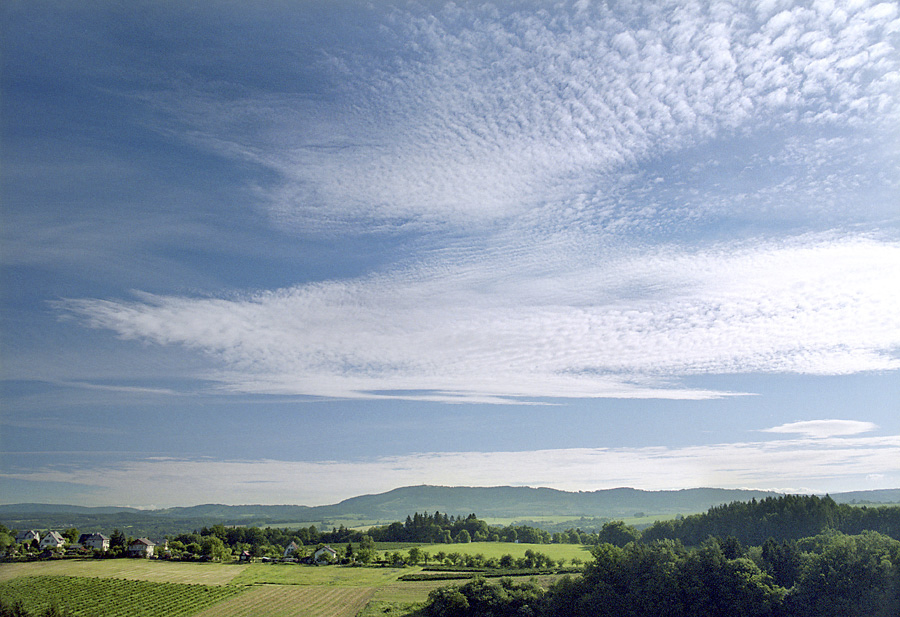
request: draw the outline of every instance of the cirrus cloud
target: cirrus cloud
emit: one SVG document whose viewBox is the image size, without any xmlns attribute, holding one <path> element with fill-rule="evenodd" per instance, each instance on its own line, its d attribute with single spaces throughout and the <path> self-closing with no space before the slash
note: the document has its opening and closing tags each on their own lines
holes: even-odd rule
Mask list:
<svg viewBox="0 0 900 617">
<path fill-rule="evenodd" d="M 110 329 L 123 338 L 185 347 L 211 356 L 222 368 L 210 376 L 235 391 L 359 398 L 397 397 L 431 400 L 495 402 L 546 397 L 705 398 L 726 394 L 680 387 L 671 381 L 689 375 L 759 372 L 839 374 L 900 368 L 896 352 L 900 344 L 900 285 L 893 274 L 900 269 L 900 245 L 872 240 L 804 237 L 793 242 L 758 246 L 731 246 L 692 252 L 668 248 L 629 256 L 602 255 L 596 262 L 572 266 L 562 253 L 549 260 L 539 246 L 534 258 L 501 256 L 475 270 L 443 258 L 439 263 L 357 280 L 327 282 L 233 298 L 194 298 L 140 294 L 137 301 L 80 299 L 62 302 L 58 306 L 96 328 Z"/>
</svg>

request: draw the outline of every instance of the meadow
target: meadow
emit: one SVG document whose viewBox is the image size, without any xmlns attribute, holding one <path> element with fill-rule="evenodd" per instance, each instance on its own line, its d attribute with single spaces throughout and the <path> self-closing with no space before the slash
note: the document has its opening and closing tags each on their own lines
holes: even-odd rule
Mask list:
<svg viewBox="0 0 900 617">
<path fill-rule="evenodd" d="M 306 566 L 294 564 L 246 564 L 190 563 L 134 559 L 89 559 L 0 564 L 0 597 L 7 605 L 20 599 L 29 613 L 37 613 L 54 604 L 80 617 L 115 617 L 129 615 L 149 617 L 189 616 L 210 617 L 246 617 L 257 615 L 280 617 L 350 617 L 372 615 L 407 615 L 425 602 L 431 590 L 451 583 L 444 581 L 401 581 L 400 576 L 421 571 L 421 567 Z M 586 548 L 576 545 L 545 545 L 498 543 L 472 543 L 468 544 L 415 545 L 434 556 L 437 552 L 483 555 L 488 558 L 509 554 L 516 558 L 524 556 L 527 550 L 544 553 L 556 560 L 577 557 L 586 562 L 591 555 Z M 392 549 L 404 556 L 410 546 L 392 545 Z M 549 585 L 556 576 L 538 578 L 542 584 Z"/>
<path fill-rule="evenodd" d="M 486 559 L 494 558 L 498 559 L 504 555 L 508 554 L 515 558 L 524 557 L 526 552 L 530 550 L 536 553 L 542 553 L 557 561 L 564 559 L 569 563 L 574 559 L 579 559 L 584 562 L 591 558 L 590 548 L 583 545 L 569 544 L 538 544 L 516 543 L 486 542 L 475 542 L 462 544 L 429 544 L 417 545 L 420 550 L 428 552 L 432 559 L 437 553 L 442 552 L 446 554 L 457 553 L 464 555 L 482 554 Z"/>
</svg>

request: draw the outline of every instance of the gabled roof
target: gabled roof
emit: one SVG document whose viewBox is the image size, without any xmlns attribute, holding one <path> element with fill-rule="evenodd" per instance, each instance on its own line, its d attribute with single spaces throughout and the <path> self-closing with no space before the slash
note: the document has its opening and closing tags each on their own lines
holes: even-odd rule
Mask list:
<svg viewBox="0 0 900 617">
<path fill-rule="evenodd" d="M 138 538 L 132 542 L 129 546 L 141 545 L 153 547 L 151 546 L 156 546 L 156 544 L 150 540 L 146 538 Z"/>
<path fill-rule="evenodd" d="M 20 541 L 27 538 L 32 538 L 39 537 L 38 531 L 33 530 L 25 530 L 19 531 L 16 535 L 16 541 Z"/>
<path fill-rule="evenodd" d="M 295 541 L 291 541 L 289 545 L 285 548 L 284 555 L 285 557 L 295 552 L 300 552 L 300 547 Z"/>
</svg>

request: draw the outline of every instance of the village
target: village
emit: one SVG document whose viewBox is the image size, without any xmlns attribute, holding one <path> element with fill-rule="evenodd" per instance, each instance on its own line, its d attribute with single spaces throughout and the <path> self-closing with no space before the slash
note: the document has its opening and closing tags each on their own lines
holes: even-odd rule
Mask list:
<svg viewBox="0 0 900 617">
<path fill-rule="evenodd" d="M 162 538 L 155 541 L 145 537 L 125 541 L 124 550 L 111 554 L 112 539 L 101 533 L 78 533 L 73 529 L 62 533 L 51 530 L 42 533 L 33 529 L 16 532 L 13 544 L 0 554 L 1 559 L 47 559 L 69 557 L 114 557 L 172 559 L 195 561 L 227 560 L 226 555 L 221 552 L 214 556 L 200 551 L 183 550 L 180 545 L 174 553 L 170 546 L 170 539 Z M 309 556 L 296 541 L 290 541 L 280 558 L 265 556 L 259 558 L 260 563 L 281 562 L 320 566 L 337 563 L 339 559 L 339 552 L 327 545 L 319 545 Z M 241 562 L 252 562 L 254 558 L 249 550 L 243 550 L 234 556 Z M 172 544 L 181 545 L 180 541 Z"/>
</svg>

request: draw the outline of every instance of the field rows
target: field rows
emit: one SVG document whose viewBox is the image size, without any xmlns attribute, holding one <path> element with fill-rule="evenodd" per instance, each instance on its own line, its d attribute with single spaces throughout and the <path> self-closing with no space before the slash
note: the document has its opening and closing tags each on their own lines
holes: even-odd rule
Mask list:
<svg viewBox="0 0 900 617">
<path fill-rule="evenodd" d="M 354 617 L 368 603 L 374 592 L 372 588 L 350 587 L 293 586 L 265 585 L 252 588 L 241 595 L 199 613 L 194 617 L 252 617 L 263 615 L 267 617 Z"/>
<path fill-rule="evenodd" d="M 229 586 L 190 585 L 175 583 L 159 583 L 119 579 L 58 576 L 19 577 L 0 582 L 0 597 L 8 606 L 20 600 L 31 614 L 37 614 L 54 605 L 77 616 L 92 617 L 175 617 L 192 615 L 202 609 L 244 592 L 244 588 Z"/>
<path fill-rule="evenodd" d="M 355 617 L 371 600 L 372 604 L 365 614 L 373 615 L 380 610 L 391 614 L 425 602 L 431 590 L 451 583 L 447 581 L 398 581 L 402 574 L 421 572 L 421 567 L 313 567 L 290 564 L 206 564 L 124 559 L 109 560 L 70 560 L 0 564 L 0 598 L 8 604 L 22 599 L 28 612 L 39 613 L 53 604 L 78 616 L 103 617 L 131 616 L 160 617 L 216 616 L 241 617 L 264 615 L 278 617 Z M 529 550 L 551 553 L 553 557 L 590 556 L 583 548 L 573 545 L 546 545 L 474 543 L 422 546 L 433 555 L 439 551 L 466 553 L 488 552 L 491 557 L 509 553 L 517 557 Z M 559 576 L 541 578 L 541 585 L 546 585 Z"/>
</svg>

